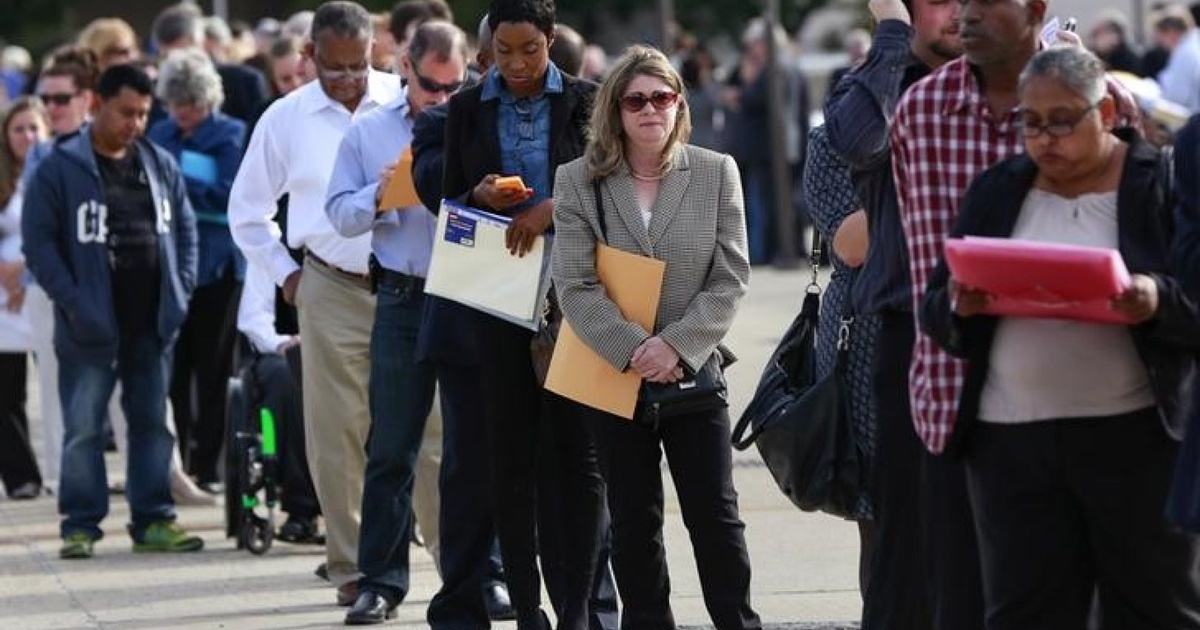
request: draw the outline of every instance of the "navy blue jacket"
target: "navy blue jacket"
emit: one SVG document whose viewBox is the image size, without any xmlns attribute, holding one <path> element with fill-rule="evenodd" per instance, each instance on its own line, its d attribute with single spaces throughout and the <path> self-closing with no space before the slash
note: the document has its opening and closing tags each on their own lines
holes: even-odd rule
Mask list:
<svg viewBox="0 0 1200 630">
<path fill-rule="evenodd" d="M 184 175 L 188 197 L 196 216 L 198 226 L 199 256 L 196 286 L 201 287 L 217 282 L 232 268 L 235 279 L 244 280 L 246 262 L 234 242 L 229 228 L 227 211 L 230 191 L 241 160 L 244 141 L 247 137 L 244 122 L 219 112 L 215 112 L 198 126 L 188 138 L 182 137 L 179 127 L 173 119 L 167 118 L 151 126 L 146 137 L 167 151 L 182 164 L 181 157 L 184 151 L 201 154 L 216 161 L 216 179 L 210 182 Z"/>
<path fill-rule="evenodd" d="M 89 127 L 84 127 L 78 134 L 60 140 L 51 154 L 38 166 L 25 193 L 22 221 L 23 247 L 27 265 L 55 305 L 55 347 L 61 359 L 116 360 L 119 336 L 108 251 L 104 187 L 94 156 Z M 134 145 L 146 174 L 157 215 L 161 277 L 158 332 L 164 346 L 174 341 L 184 318 L 196 277 L 197 241 L 195 220 L 178 166 L 168 153 L 142 138 Z"/>
<path fill-rule="evenodd" d="M 1182 439 L 1184 422 L 1192 406 L 1195 375 L 1195 351 L 1200 348 L 1200 312 L 1196 301 L 1185 294 L 1169 258 L 1172 228 L 1171 209 L 1164 200 L 1160 152 L 1128 128 L 1117 133 L 1130 144 L 1117 194 L 1118 248 L 1130 272 L 1151 276 L 1157 284 L 1159 308 L 1153 319 L 1128 329 L 1148 373 L 1164 429 L 1173 439 Z M 920 327 L 948 352 L 967 359 L 969 364 L 958 412 L 959 427 L 976 421 L 981 396 L 989 368 L 989 358 L 999 318 L 994 316 L 958 317 L 951 312 L 948 285 L 949 271 L 943 258 L 932 276 L 921 306 Z M 1018 155 L 989 168 L 971 184 L 951 236 L 1010 237 L 1028 192 L 1032 189 L 1038 171 L 1035 163 L 1026 155 Z"/>
</svg>

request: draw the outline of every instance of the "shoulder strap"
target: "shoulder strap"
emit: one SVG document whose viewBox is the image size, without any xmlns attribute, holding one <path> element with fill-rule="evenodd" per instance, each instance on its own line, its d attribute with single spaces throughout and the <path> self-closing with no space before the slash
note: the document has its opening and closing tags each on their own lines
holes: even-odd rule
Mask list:
<svg viewBox="0 0 1200 630">
<path fill-rule="evenodd" d="M 593 179 L 593 191 L 596 205 L 597 215 L 603 241 L 607 244 L 607 230 L 604 205 L 602 198 L 601 183 L 599 179 Z"/>
</svg>

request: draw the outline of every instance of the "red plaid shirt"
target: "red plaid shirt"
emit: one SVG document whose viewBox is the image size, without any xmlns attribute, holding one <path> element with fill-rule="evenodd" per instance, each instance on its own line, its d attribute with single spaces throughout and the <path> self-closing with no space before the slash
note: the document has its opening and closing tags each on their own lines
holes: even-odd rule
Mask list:
<svg viewBox="0 0 1200 630">
<path fill-rule="evenodd" d="M 927 283 L 943 251 L 944 239 L 953 227 L 962 200 L 972 180 L 991 165 L 1024 151 L 1023 138 L 1017 123 L 1019 110 L 993 114 L 965 57 L 950 62 L 909 89 L 900 102 L 891 129 L 891 149 L 901 217 L 909 254 L 915 313 L 919 314 Z M 942 453 L 954 427 L 966 363 L 944 352 L 929 336 L 917 333 L 910 373 L 909 391 L 915 428 L 930 452 Z M 1135 102 L 1125 89 L 1110 78 L 1109 91 L 1116 97 L 1123 124 L 1137 124 L 1141 119 Z"/>
</svg>

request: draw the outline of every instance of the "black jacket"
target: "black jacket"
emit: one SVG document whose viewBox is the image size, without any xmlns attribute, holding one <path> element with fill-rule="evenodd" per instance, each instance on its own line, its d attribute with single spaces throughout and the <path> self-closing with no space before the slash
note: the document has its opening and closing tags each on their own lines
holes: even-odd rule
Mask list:
<svg viewBox="0 0 1200 630">
<path fill-rule="evenodd" d="M 1169 252 L 1173 227 L 1171 208 L 1163 201 L 1161 153 L 1130 129 L 1122 129 L 1116 134 L 1130 144 L 1117 194 L 1119 250 L 1131 273 L 1148 275 L 1157 282 L 1159 306 L 1156 316 L 1146 323 L 1129 327 L 1136 349 L 1147 370 L 1165 431 L 1174 439 L 1181 439 L 1185 420 L 1192 403 L 1192 389 L 1195 376 L 1194 353 L 1200 345 L 1200 312 L 1196 301 L 1186 296 L 1172 269 Z M 958 414 L 958 426 L 967 427 L 977 419 L 980 398 L 988 372 L 990 354 L 999 318 L 994 316 L 958 317 L 952 314 L 948 288 L 949 272 L 943 257 L 932 276 L 921 307 L 920 328 L 948 352 L 968 360 L 968 368 Z M 1029 156 L 1021 155 L 1003 161 L 985 171 L 970 185 L 952 236 L 1010 237 L 1028 192 L 1032 189 L 1038 169 Z"/>
</svg>

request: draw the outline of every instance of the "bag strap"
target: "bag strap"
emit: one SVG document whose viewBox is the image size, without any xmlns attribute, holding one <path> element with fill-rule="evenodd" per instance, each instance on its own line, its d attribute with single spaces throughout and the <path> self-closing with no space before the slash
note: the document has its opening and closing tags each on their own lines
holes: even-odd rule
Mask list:
<svg viewBox="0 0 1200 630">
<path fill-rule="evenodd" d="M 604 205 L 602 197 L 601 184 L 600 179 L 593 179 L 593 190 L 597 212 L 597 215 L 603 241 L 607 244 L 607 230 Z"/>
</svg>

